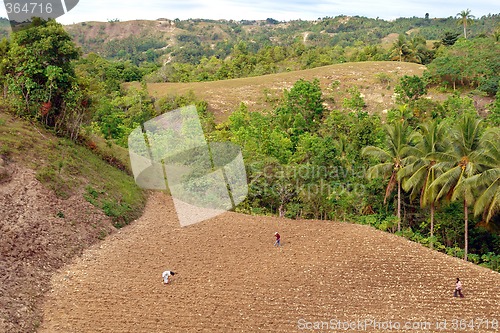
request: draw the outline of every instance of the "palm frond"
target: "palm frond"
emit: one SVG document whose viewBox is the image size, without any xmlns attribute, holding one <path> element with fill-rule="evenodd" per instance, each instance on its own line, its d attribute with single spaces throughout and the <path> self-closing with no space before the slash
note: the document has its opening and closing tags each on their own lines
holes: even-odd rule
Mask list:
<svg viewBox="0 0 500 333">
<path fill-rule="evenodd" d="M 376 165 L 369 168 L 367 172 L 367 179 L 385 178 L 389 176 L 392 172 L 393 170 L 393 163 L 391 162 L 387 162 L 385 163 L 381 163 Z"/>
<path fill-rule="evenodd" d="M 381 148 L 373 146 L 368 146 L 364 148 L 363 148 L 361 153 L 364 157 L 365 156 L 373 157 L 381 161 L 385 161 L 392 160 L 392 156 L 386 151 Z"/>
</svg>

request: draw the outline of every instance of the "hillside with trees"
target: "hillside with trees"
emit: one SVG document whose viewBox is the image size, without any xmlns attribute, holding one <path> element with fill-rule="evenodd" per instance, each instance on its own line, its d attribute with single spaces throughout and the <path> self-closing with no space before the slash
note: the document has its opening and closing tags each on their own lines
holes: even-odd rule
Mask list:
<svg viewBox="0 0 500 333">
<path fill-rule="evenodd" d="M 313 21 L 296 21 L 280 22 L 271 18 L 265 21 L 185 20 L 170 20 L 118 22 L 114 21 L 106 23 L 90 22 L 67 26 L 68 31 L 85 53 L 96 53 L 107 59 L 129 61 L 136 65 L 155 61 L 164 67 L 148 79 L 158 82 L 177 82 L 218 80 L 260 75 L 311 68 L 345 62 L 377 60 L 390 60 L 409 61 L 424 64 L 430 63 L 440 45 L 451 45 L 463 32 L 463 23 L 459 16 L 440 19 L 422 15 L 422 17 L 402 18 L 392 21 L 362 17 L 349 17 L 341 15 L 336 17 L 326 17 Z M 500 16 L 496 14 L 482 17 L 469 22 L 466 30 L 470 38 L 492 35 L 499 32 Z"/>
<path fill-rule="evenodd" d="M 474 19 L 468 11 L 448 19 L 411 18 L 388 21 L 358 17 L 327 17 L 313 21 L 248 21 L 170 20 L 96 23 L 90 22 L 65 27 L 53 21 L 34 20 L 30 28 L 16 32 L 0 42 L 0 82 L 4 89 L 1 97 L 0 138 L 0 174 L 0 182 L 10 182 L 7 168 L 17 161 L 34 169 L 36 180 L 63 202 L 76 195 L 108 217 L 106 226 L 96 226 L 90 243 L 133 221 L 144 204 L 144 194 L 130 181 L 127 151 L 129 133 L 148 120 L 185 105 L 196 105 L 208 141 L 231 141 L 242 148 L 249 184 L 249 196 L 236 210 L 249 215 L 339 221 L 362 224 L 406 238 L 433 249 L 500 272 L 499 130 L 500 122 L 500 17 L 496 14 Z M 34 308 L 37 299 L 28 297 L 15 306 Z M 80 154 L 93 161 L 91 170 L 81 164 Z M 18 329 L 21 324 L 11 312 L 8 322 Z M 115 179 L 110 185 L 92 174 Z M 21 256 L 35 251 L 29 243 Z M 50 213 L 64 220 L 64 211 Z M 51 134 L 60 139 L 46 139 Z M 81 247 L 69 252 L 80 253 Z"/>
</svg>

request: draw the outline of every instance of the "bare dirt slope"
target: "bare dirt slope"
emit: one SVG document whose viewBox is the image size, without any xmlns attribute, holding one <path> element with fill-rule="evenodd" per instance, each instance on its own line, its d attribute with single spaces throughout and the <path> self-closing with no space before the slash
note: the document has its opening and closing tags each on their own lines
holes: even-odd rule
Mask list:
<svg viewBox="0 0 500 333">
<path fill-rule="evenodd" d="M 53 273 L 90 245 L 98 241 L 99 230 L 106 230 L 110 232 L 114 229 L 110 219 L 84 199 L 82 195 L 74 195 L 65 200 L 56 197 L 54 193 L 43 186 L 35 177 L 35 171 L 25 168 L 14 162 L 6 163 L 0 155 L 0 164 L 4 164 L 4 177 L 0 177 L 0 332 L 34 332 L 41 321 L 40 303 L 44 294 L 50 287 L 50 279 Z"/>
<path fill-rule="evenodd" d="M 390 320 L 401 323 L 423 321 L 432 322 L 432 328 L 410 332 L 458 332 L 452 326 L 452 319 L 500 319 L 500 274 L 430 250 L 399 237 L 374 230 L 370 227 L 322 221 L 295 221 L 228 213 L 209 221 L 186 228 L 178 226 L 171 198 L 158 194 L 150 199 L 144 216 L 130 227 L 108 238 L 54 276 L 52 290 L 47 294 L 41 332 L 296 332 L 306 321 L 355 320 Z M 453 298 L 454 279 L 458 276 L 464 281 L 465 299 Z M 171 285 L 162 285 L 161 274 L 166 268 L 177 272 Z M 273 234 L 276 229 L 283 235 L 283 248 L 273 247 Z M 447 330 L 436 330 L 435 322 L 447 320 Z M 479 329 L 468 332 L 492 332 L 496 329 Z M 366 331 L 387 331 L 369 328 Z"/>
</svg>

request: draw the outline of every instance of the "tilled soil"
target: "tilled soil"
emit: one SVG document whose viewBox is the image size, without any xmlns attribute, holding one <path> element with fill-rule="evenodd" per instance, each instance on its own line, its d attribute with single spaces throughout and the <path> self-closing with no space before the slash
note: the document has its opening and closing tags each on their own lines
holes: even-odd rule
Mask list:
<svg viewBox="0 0 500 333">
<path fill-rule="evenodd" d="M 161 194 L 150 197 L 144 216 L 130 226 L 89 250 L 72 264 L 62 269 L 52 280 L 52 288 L 46 296 L 41 332 L 266 332 L 384 332 L 389 331 L 414 332 L 496 332 L 500 318 L 500 274 L 428 249 L 399 237 L 364 226 L 324 221 L 298 221 L 227 213 L 211 220 L 186 228 L 179 227 L 171 199 Z M 456 276 L 463 281 L 465 298 L 454 298 L 453 293 Z M 163 286 L 161 274 L 166 269 L 176 272 L 171 284 Z M 282 234 L 282 247 L 273 247 L 275 230 Z"/>
<path fill-rule="evenodd" d="M 58 269 L 71 262 L 74 257 L 83 253 L 83 249 L 97 242 L 100 235 L 115 231 L 110 218 L 86 201 L 80 193 L 66 200 L 59 199 L 51 190 L 44 187 L 35 177 L 35 171 L 22 167 L 15 163 L 5 164 L 6 176 L 0 180 L 0 333 L 35 332 L 41 321 L 40 307 L 45 293 L 49 289 L 51 277 Z"/>
</svg>

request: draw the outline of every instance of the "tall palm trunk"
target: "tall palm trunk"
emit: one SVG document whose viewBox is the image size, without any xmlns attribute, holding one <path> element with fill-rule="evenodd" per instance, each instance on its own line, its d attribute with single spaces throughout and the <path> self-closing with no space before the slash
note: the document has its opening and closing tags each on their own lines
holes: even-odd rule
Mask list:
<svg viewBox="0 0 500 333">
<path fill-rule="evenodd" d="M 466 198 L 464 201 L 464 212 L 465 230 L 465 236 L 464 255 L 464 260 L 467 261 L 468 259 L 468 208 Z"/>
<path fill-rule="evenodd" d="M 467 28 L 466 30 L 467 24 L 465 20 L 463 25 L 464 29 L 464 36 L 466 40 L 467 38 Z"/>
<path fill-rule="evenodd" d="M 398 206 L 397 210 L 398 228 L 398 232 L 402 231 L 401 230 L 401 182 L 402 181 L 398 180 Z"/>
<path fill-rule="evenodd" d="M 430 233 L 431 241 L 430 245 L 432 249 L 433 248 L 433 244 L 434 228 L 434 219 L 435 207 L 434 202 L 431 202 L 430 210 L 431 212 L 431 218 Z"/>
</svg>

